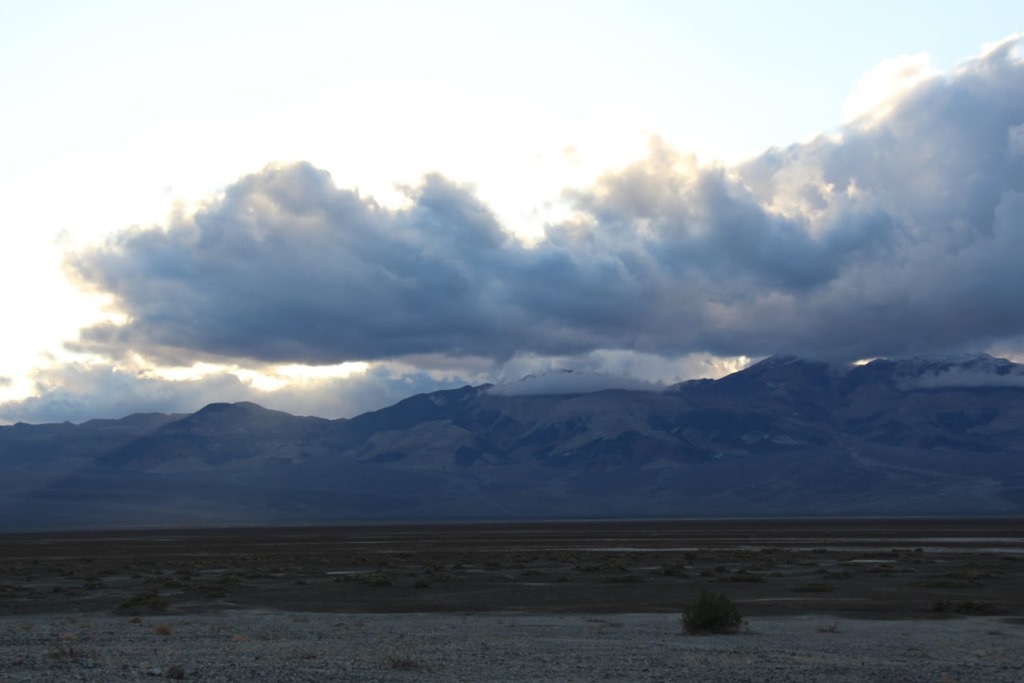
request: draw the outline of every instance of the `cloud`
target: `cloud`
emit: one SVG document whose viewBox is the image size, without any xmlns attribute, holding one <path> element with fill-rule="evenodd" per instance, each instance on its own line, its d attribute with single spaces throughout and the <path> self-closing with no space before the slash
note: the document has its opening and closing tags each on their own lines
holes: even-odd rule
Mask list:
<svg viewBox="0 0 1024 683">
<path fill-rule="evenodd" d="M 84 331 L 79 345 L 115 356 L 120 348 L 145 349 L 150 356 L 180 360 L 198 355 L 287 362 L 330 363 L 348 359 L 369 360 L 454 348 L 490 333 L 492 339 L 498 326 L 476 288 L 487 285 L 489 261 L 496 260 L 510 240 L 490 214 L 464 190 L 435 175 L 410 192 L 411 209 L 390 212 L 353 192 L 335 189 L 326 173 L 304 163 L 248 175 L 227 189 L 225 196 L 191 217 L 179 216 L 167 228 L 123 231 L 101 248 L 69 258 L 69 268 L 77 279 L 92 288 L 111 293 L 131 321 L 125 326 L 103 324 Z M 481 344 L 469 344 L 464 353 L 482 350 Z"/>
<path fill-rule="evenodd" d="M 751 360 L 746 358 L 721 358 L 705 354 L 689 354 L 678 356 L 669 356 L 618 350 L 599 350 L 588 353 L 570 356 L 540 356 L 521 354 L 498 366 L 477 375 L 481 381 L 501 385 L 513 384 L 528 376 L 541 376 L 569 371 L 575 375 L 620 378 L 616 381 L 639 381 L 642 385 L 637 388 L 648 388 L 667 385 L 694 378 L 718 378 L 746 367 Z"/>
<path fill-rule="evenodd" d="M 862 77 L 843 105 L 843 118 L 846 123 L 867 116 L 869 120 L 882 118 L 891 112 L 892 106 L 899 101 L 901 96 L 926 79 L 935 77 L 938 73 L 927 54 L 917 54 L 898 57 L 884 60 Z"/>
<path fill-rule="evenodd" d="M 223 401 L 234 401 L 247 399 L 246 387 L 233 375 L 224 375 L 183 382 L 168 382 L 119 371 L 109 364 L 92 364 L 72 362 L 55 367 L 34 370 L 35 396 L 0 403 L 0 419 L 11 422 L 79 422 L 94 418 L 118 418 L 135 412 L 191 412 L 205 404 L 207 396 L 221 396 Z"/>
<path fill-rule="evenodd" d="M 34 396 L 0 402 L 0 424 L 17 422 L 46 423 L 70 421 L 76 423 L 95 418 L 119 418 L 136 412 L 191 413 L 212 402 L 249 401 L 297 415 L 313 415 L 330 418 L 349 417 L 389 406 L 413 394 L 487 384 L 516 386 L 521 378 L 533 374 L 538 382 L 527 382 L 507 392 L 497 387 L 496 393 L 551 393 L 554 383 L 540 378 L 561 368 L 571 370 L 571 394 L 612 389 L 657 390 L 670 383 L 695 377 L 719 377 L 746 365 L 746 359 L 720 359 L 701 354 L 672 358 L 621 351 L 601 351 L 583 355 L 558 357 L 522 355 L 497 366 L 485 359 L 453 360 L 447 357 L 413 357 L 410 362 L 375 363 L 364 371 L 341 376 L 320 376 L 314 372 L 299 380 L 266 367 L 257 372 L 276 381 L 261 385 L 252 381 L 252 372 L 247 369 L 209 368 L 198 377 L 195 368 L 155 372 L 152 368 L 103 362 L 68 362 L 33 371 Z"/>
<path fill-rule="evenodd" d="M 989 372 L 954 369 L 948 371 L 924 375 L 914 381 L 911 388 L 920 389 L 955 388 L 970 388 L 985 387 L 989 388 L 1008 387 L 1024 387 L 1024 374 L 1013 373 L 1003 374 L 997 374 Z"/>
<path fill-rule="evenodd" d="M 574 218 L 548 227 L 544 237 L 529 247 L 507 232 L 471 189 L 434 174 L 407 190 L 407 205 L 389 210 L 354 191 L 336 188 L 327 173 L 306 163 L 270 167 L 239 180 L 196 213 L 174 217 L 166 226 L 122 231 L 101 246 L 69 255 L 66 269 L 80 285 L 110 295 L 125 324 L 104 323 L 83 330 L 73 349 L 118 358 L 135 351 L 171 364 L 201 358 L 253 363 L 329 363 L 399 359 L 486 359 L 499 365 L 520 357 L 584 356 L 604 351 L 671 358 L 696 353 L 730 357 L 789 352 L 843 360 L 986 347 L 1024 336 L 1024 269 L 1018 265 L 1024 247 L 1024 63 L 1014 51 L 1024 38 L 1015 37 L 942 76 L 917 67 L 894 69 L 900 86 L 884 97 L 884 110 L 852 120 L 836 135 L 769 151 L 735 168 L 705 167 L 655 141 L 647 158 L 566 195 Z"/>
<path fill-rule="evenodd" d="M 34 423 L 71 421 L 76 423 L 95 418 L 118 418 L 137 412 L 191 413 L 211 402 L 253 401 L 266 407 L 302 415 L 315 415 L 332 418 L 347 417 L 388 406 L 413 394 L 463 386 L 464 382 L 458 377 L 380 366 L 345 377 L 324 378 L 286 386 L 275 391 L 262 391 L 242 381 L 231 372 L 219 372 L 188 380 L 170 380 L 139 373 L 122 371 L 107 363 L 73 363 L 35 370 L 35 396 L 0 403 L 0 423 L 20 421 Z"/>
</svg>

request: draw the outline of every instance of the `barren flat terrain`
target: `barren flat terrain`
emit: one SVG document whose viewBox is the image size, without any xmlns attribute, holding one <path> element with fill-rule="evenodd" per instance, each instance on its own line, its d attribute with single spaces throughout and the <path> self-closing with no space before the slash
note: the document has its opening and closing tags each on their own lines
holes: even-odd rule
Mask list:
<svg viewBox="0 0 1024 683">
<path fill-rule="evenodd" d="M 281 677 L 280 666 L 297 680 L 342 678 L 567 680 L 676 678 L 684 665 L 705 681 L 710 672 L 732 672 L 721 680 L 885 680 L 1016 680 L 1024 660 L 1024 524 L 1020 520 L 774 520 L 539 523 L 184 530 L 8 535 L 0 538 L 0 680 L 107 680 L 162 676 L 224 680 Z M 681 637 L 678 616 L 683 606 L 705 589 L 732 597 L 748 621 L 746 632 L 735 636 Z"/>
<path fill-rule="evenodd" d="M 701 589 L 725 592 L 749 615 L 826 614 L 896 618 L 942 616 L 941 604 L 975 603 L 977 611 L 1024 617 L 1024 520 L 759 520 L 755 521 L 682 521 L 217 529 L 10 535 L 0 536 L 0 601 L 6 614 L 111 612 L 137 595 L 157 594 L 170 615 L 250 608 L 335 612 L 675 612 Z"/>
</svg>

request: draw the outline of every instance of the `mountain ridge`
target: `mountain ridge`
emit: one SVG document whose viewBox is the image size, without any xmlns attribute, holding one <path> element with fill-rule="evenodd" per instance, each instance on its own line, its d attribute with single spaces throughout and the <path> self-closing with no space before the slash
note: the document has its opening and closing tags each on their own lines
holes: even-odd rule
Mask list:
<svg viewBox="0 0 1024 683">
<path fill-rule="evenodd" d="M 608 517 L 1001 514 L 1024 514 L 1024 391 L 1022 366 L 983 354 L 955 359 L 878 360 L 844 368 L 791 356 L 774 356 L 718 380 L 695 380 L 651 390 L 615 388 L 574 393 L 502 394 L 488 384 L 414 395 L 385 408 L 344 420 L 294 416 L 250 403 L 212 403 L 188 415 L 137 414 L 117 420 L 93 420 L 77 425 L 19 425 L 0 428 L 0 528 L 124 525 L 126 519 L 141 524 L 307 523 L 384 519 L 538 519 L 558 517 Z"/>
</svg>

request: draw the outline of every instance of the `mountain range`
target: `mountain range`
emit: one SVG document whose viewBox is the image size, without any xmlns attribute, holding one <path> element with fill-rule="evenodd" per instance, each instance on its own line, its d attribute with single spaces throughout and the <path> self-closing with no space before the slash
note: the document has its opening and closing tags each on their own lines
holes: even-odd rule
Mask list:
<svg viewBox="0 0 1024 683">
<path fill-rule="evenodd" d="M 882 361 L 839 367 L 802 358 L 775 356 L 721 379 L 689 381 L 667 387 L 591 390 L 602 382 L 527 379 L 518 387 L 482 385 L 413 396 L 387 408 L 340 420 L 295 416 L 249 403 L 213 403 L 192 414 L 137 414 L 116 420 L 0 427 L 0 530 L 76 528 L 327 523 L 340 521 L 793 516 L 1018 515 L 1024 512 L 1024 366 L 984 355 Z"/>
</svg>

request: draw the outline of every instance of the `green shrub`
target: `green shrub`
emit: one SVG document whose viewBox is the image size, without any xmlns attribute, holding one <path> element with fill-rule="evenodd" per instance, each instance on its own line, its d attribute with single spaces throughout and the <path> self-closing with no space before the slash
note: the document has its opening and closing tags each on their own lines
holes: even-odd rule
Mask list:
<svg viewBox="0 0 1024 683">
<path fill-rule="evenodd" d="M 744 622 L 739 612 L 731 600 L 723 594 L 703 591 L 697 601 L 685 606 L 681 619 L 682 629 L 689 634 L 714 633 L 733 633 L 739 630 Z"/>
</svg>

